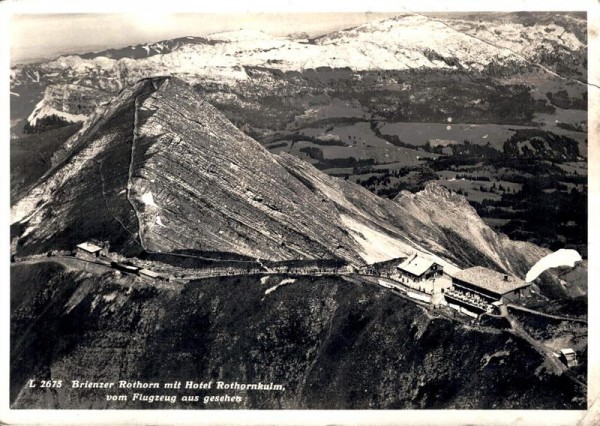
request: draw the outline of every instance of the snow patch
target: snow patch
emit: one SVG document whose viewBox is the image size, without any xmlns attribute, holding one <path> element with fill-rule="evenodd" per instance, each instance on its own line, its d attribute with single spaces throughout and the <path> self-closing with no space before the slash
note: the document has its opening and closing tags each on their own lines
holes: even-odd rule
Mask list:
<svg viewBox="0 0 600 426">
<path fill-rule="evenodd" d="M 27 237 L 35 228 L 34 226 L 28 226 L 23 234 L 21 238 Z"/>
<path fill-rule="evenodd" d="M 113 292 L 113 293 L 106 295 L 102 296 L 102 297 L 105 302 L 109 302 L 113 301 L 116 297 L 117 296 L 117 292 Z"/>
<path fill-rule="evenodd" d="M 165 225 L 164 225 L 160 216 L 157 216 L 156 219 L 156 223 L 160 226 L 165 227 Z"/>
<path fill-rule="evenodd" d="M 154 201 L 152 192 L 149 191 L 142 196 L 141 199 L 144 204 L 148 206 L 157 207 L 158 209 L 158 206 Z"/>
<path fill-rule="evenodd" d="M 293 279 L 284 279 L 278 284 L 270 288 L 265 291 L 265 295 L 266 295 L 274 291 L 281 286 L 288 284 L 294 283 L 297 280 Z M 262 283 L 262 278 L 261 281 Z"/>
<path fill-rule="evenodd" d="M 576 250 L 570 249 L 560 249 L 555 252 L 548 255 L 539 260 L 529 271 L 526 276 L 526 282 L 531 282 L 537 278 L 541 274 L 548 269 L 564 266 L 574 267 L 576 263 L 582 260 L 581 255 Z"/>
<path fill-rule="evenodd" d="M 363 249 L 361 256 L 366 262 L 371 263 L 388 260 L 407 255 L 412 249 L 407 245 L 379 231 L 365 225 L 346 215 L 341 215 L 341 221 L 348 230 L 353 238 Z"/>
</svg>

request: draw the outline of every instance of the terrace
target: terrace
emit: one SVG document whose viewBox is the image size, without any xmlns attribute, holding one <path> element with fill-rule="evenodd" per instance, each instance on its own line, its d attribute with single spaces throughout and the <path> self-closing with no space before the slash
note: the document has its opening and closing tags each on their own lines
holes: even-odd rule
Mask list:
<svg viewBox="0 0 600 426">
<path fill-rule="evenodd" d="M 456 290 L 447 290 L 444 294 L 445 298 L 450 298 L 477 309 L 479 311 L 486 312 L 490 312 L 493 310 L 493 306 L 490 304 L 483 298 L 475 294 L 464 293 Z"/>
</svg>

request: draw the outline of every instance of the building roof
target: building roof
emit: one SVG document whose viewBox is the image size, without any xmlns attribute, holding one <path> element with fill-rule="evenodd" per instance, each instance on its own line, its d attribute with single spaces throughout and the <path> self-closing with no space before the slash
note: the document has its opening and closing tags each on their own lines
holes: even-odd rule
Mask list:
<svg viewBox="0 0 600 426">
<path fill-rule="evenodd" d="M 146 269 L 140 269 L 139 272 L 141 274 L 150 277 L 154 278 L 158 278 L 160 275 L 157 273 L 153 271 Z"/>
<path fill-rule="evenodd" d="M 81 249 L 90 253 L 95 253 L 102 250 L 102 248 L 93 244 L 88 242 L 85 242 L 78 245 L 77 244 L 77 248 Z"/>
<path fill-rule="evenodd" d="M 428 270 L 436 263 L 432 260 L 418 255 L 418 254 L 414 254 L 396 267 L 401 270 L 409 273 L 415 276 L 420 276 Z"/>
<path fill-rule="evenodd" d="M 570 348 L 564 348 L 566 349 L 561 349 L 561 353 L 564 355 L 574 355 L 576 354 L 574 350 Z"/>
<path fill-rule="evenodd" d="M 454 278 L 494 293 L 502 295 L 508 293 L 517 289 L 529 286 L 530 284 L 514 276 L 508 275 L 480 266 L 465 269 L 454 274 Z"/>
<path fill-rule="evenodd" d="M 366 266 L 380 267 L 393 266 L 397 266 L 398 263 L 401 263 L 405 261 L 408 257 L 407 255 L 403 255 L 401 256 L 387 260 L 375 262 L 369 264 Z"/>
</svg>

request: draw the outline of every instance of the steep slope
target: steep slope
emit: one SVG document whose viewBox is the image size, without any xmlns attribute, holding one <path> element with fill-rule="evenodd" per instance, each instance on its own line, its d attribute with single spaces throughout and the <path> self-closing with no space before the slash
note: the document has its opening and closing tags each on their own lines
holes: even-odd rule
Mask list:
<svg viewBox="0 0 600 426">
<path fill-rule="evenodd" d="M 499 236 L 486 226 L 464 199 L 434 185 L 418 195 L 406 194 L 394 201 L 380 198 L 356 184 L 329 176 L 291 155 L 274 155 L 240 131 L 185 83 L 175 78 L 145 79 L 125 90 L 68 142 L 68 146 L 55 161 L 57 165 L 12 209 L 13 223 L 19 223 L 24 232 L 15 244 L 16 253 L 24 254 L 56 249 L 70 249 L 77 243 L 91 238 L 103 241 L 113 250 L 134 254 L 142 252 L 224 252 L 248 257 L 275 260 L 333 258 L 344 259 L 354 264 L 386 260 L 418 251 L 435 258 L 451 272 L 458 266 L 484 265 L 523 276 L 547 251 L 531 244 L 515 242 Z"/>
<path fill-rule="evenodd" d="M 481 265 L 497 270 L 511 272 L 524 280 L 534 259 L 541 259 L 550 254 L 550 250 L 528 242 L 512 240 L 505 235 L 497 233 L 486 224 L 464 197 L 434 183 L 428 183 L 424 190 L 414 194 L 404 191 L 395 198 L 395 202 L 400 206 L 413 234 L 426 241 L 434 241 L 449 251 L 447 257 L 461 267 L 472 265 Z M 587 293 L 587 262 L 581 262 L 569 274 L 569 279 L 564 279 L 565 272 L 558 269 L 550 270 L 543 273 L 533 282 L 544 295 L 553 299 L 571 299 Z"/>
<path fill-rule="evenodd" d="M 290 155 L 282 154 L 281 159 L 291 173 L 301 176 L 303 180 L 312 183 L 319 195 L 332 199 L 340 213 L 340 219 L 360 245 L 366 259 L 371 262 L 385 260 L 416 249 L 426 254 L 462 267 L 480 265 L 511 272 L 524 278 L 528 267 L 547 254 L 548 250 L 529 243 L 511 240 L 504 235 L 500 235 L 486 225 L 463 196 L 454 193 L 432 182 L 427 185 L 425 190 L 415 194 L 403 191 L 394 201 L 374 196 L 371 192 L 351 182 L 324 175 L 306 163 Z M 449 271 L 453 270 L 452 265 L 447 265 Z"/>
<path fill-rule="evenodd" d="M 510 271 L 524 278 L 528 271 L 526 268 L 532 259 L 539 259 L 550 253 L 550 251 L 530 243 L 510 240 L 506 235 L 498 234 L 482 221 L 473 207 L 469 205 L 465 197 L 452 192 L 434 183 L 429 183 L 424 190 L 415 194 L 403 191 L 394 200 L 408 216 L 415 218 L 414 229 L 419 229 L 426 238 L 431 239 L 446 247 L 451 247 L 458 264 L 465 266 L 470 263 L 474 263 L 496 269 Z"/>
<path fill-rule="evenodd" d="M 161 288 L 126 276 L 116 277 L 110 272 L 99 274 L 68 272 L 53 264 L 31 264 L 17 264 L 11 267 L 13 289 L 18 292 L 11 304 L 12 369 L 10 378 L 11 408 L 103 409 L 178 408 L 184 409 L 287 408 L 344 409 L 391 408 L 515 408 L 580 409 L 585 406 L 585 392 L 563 375 L 557 375 L 548 364 L 527 342 L 506 331 L 479 329 L 436 315 L 383 289 L 360 281 L 349 282 L 338 277 L 296 277 L 296 281 L 265 295 L 265 290 L 287 277 L 272 275 L 264 285 L 259 277 L 226 277 L 196 281 L 176 289 Z M 282 384 L 285 391 L 235 391 L 182 389 L 117 389 L 119 380 L 148 382 L 211 381 Z M 72 389 L 69 380 L 115 382 L 114 394 L 128 395 L 128 401 L 106 401 L 107 389 Z M 176 401 L 150 403 L 132 399 L 133 393 L 177 395 Z M 66 380 L 60 389 L 30 388 L 26 383 L 31 379 Z M 225 394 L 241 396 L 240 403 L 203 403 L 204 396 Z M 200 395 L 198 402 L 183 401 L 182 396 Z"/>
<path fill-rule="evenodd" d="M 92 237 L 109 242 L 117 250 L 141 249 L 170 252 L 184 249 L 229 252 L 270 259 L 321 258 L 343 258 L 357 262 L 358 258 L 352 251 L 353 241 L 337 224 L 337 214 L 332 205 L 314 196 L 308 188 L 290 174 L 260 145 L 241 132 L 211 106 L 205 102 L 187 85 L 179 80 L 158 78 L 141 82 L 123 92 L 107 106 L 105 113 L 93 120 L 71 141 L 72 151 L 64 154 L 65 160 L 54 169 L 13 210 L 15 220 L 21 219 L 37 206 L 19 247 L 23 252 L 72 247 L 76 241 Z"/>
</svg>

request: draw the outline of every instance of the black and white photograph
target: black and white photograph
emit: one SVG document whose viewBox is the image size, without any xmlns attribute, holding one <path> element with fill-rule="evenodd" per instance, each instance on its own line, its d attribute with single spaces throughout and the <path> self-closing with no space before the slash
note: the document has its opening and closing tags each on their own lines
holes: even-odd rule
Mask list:
<svg viewBox="0 0 600 426">
<path fill-rule="evenodd" d="M 417 5 L 388 11 L 246 12 L 10 13 L 10 61 L 7 65 L 9 144 L 10 255 L 5 261 L 10 312 L 3 312 L 9 333 L 6 391 L 10 411 L 35 410 L 536 410 L 589 410 L 588 299 L 588 186 L 590 149 L 589 98 L 598 95 L 600 84 L 589 72 L 599 59 L 588 55 L 588 37 L 599 29 L 586 10 L 468 10 L 419 11 Z"/>
</svg>

